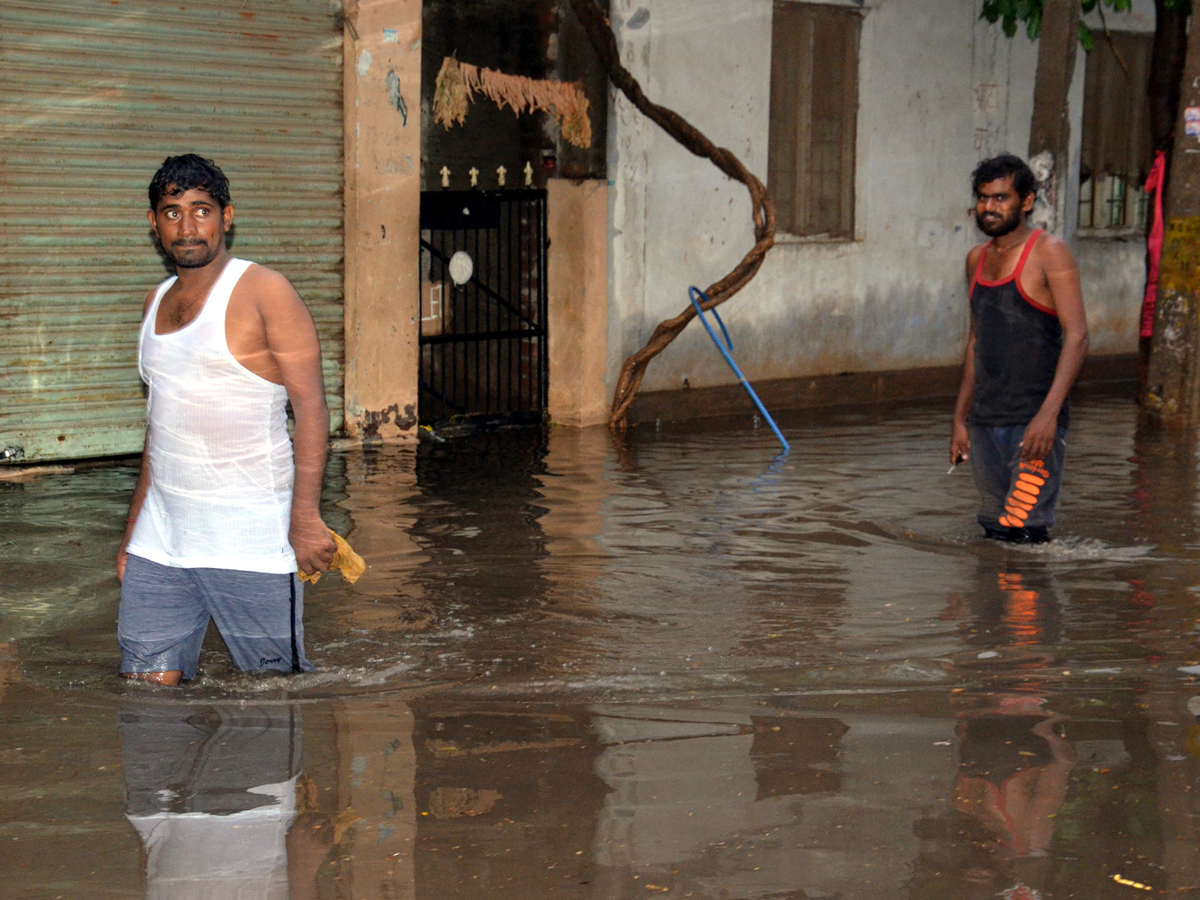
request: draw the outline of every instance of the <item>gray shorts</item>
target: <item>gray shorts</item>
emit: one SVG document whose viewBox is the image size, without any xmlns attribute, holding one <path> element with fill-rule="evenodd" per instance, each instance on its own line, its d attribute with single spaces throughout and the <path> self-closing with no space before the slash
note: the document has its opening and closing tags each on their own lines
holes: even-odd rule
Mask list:
<svg viewBox="0 0 1200 900">
<path fill-rule="evenodd" d="M 130 553 L 123 580 L 118 622 L 122 673 L 151 673 L 180 670 L 185 680 L 194 678 L 208 621 L 213 619 L 238 668 L 245 671 L 310 672 L 314 667 L 306 660 L 303 645 L 303 585 L 295 575 L 259 573 L 210 568 L 181 568 L 165 566 Z"/>
</svg>

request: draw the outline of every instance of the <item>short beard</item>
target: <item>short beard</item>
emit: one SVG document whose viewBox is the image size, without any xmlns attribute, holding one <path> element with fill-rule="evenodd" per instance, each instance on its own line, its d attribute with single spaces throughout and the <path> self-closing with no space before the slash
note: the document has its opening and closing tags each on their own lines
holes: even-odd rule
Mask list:
<svg viewBox="0 0 1200 900">
<path fill-rule="evenodd" d="M 201 256 L 187 256 L 179 255 L 171 248 L 163 246 L 162 249 L 165 256 L 176 268 L 189 269 L 203 268 L 215 260 L 219 254 L 219 249 L 209 252 L 207 245 L 189 245 L 196 248 L 203 247 L 206 252 Z"/>
<path fill-rule="evenodd" d="M 1023 211 L 1019 209 L 1010 217 L 1004 218 L 992 225 L 986 225 L 983 219 L 977 216 L 977 225 L 984 234 L 994 239 L 1004 236 L 1016 230 L 1023 222 Z"/>
</svg>

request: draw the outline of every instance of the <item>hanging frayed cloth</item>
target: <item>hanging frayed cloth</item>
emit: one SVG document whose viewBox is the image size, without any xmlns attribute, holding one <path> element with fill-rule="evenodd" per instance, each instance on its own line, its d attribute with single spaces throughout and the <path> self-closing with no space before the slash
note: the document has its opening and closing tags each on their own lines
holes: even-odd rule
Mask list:
<svg viewBox="0 0 1200 900">
<path fill-rule="evenodd" d="M 1145 192 L 1154 194 L 1152 226 L 1147 239 L 1148 267 L 1147 281 L 1143 301 L 1140 335 L 1143 339 L 1153 337 L 1153 324 L 1160 264 L 1164 235 L 1162 187 L 1165 173 L 1165 153 L 1158 151 L 1144 186 Z"/>
<path fill-rule="evenodd" d="M 544 112 L 554 116 L 563 138 L 575 147 L 590 148 L 592 135 L 588 112 L 589 104 L 580 83 L 540 80 L 510 75 L 460 62 L 452 57 L 446 57 L 436 79 L 433 104 L 434 120 L 449 130 L 454 123 L 462 124 L 475 93 L 481 93 L 502 108 L 507 106 L 518 114 L 526 112 Z"/>
</svg>

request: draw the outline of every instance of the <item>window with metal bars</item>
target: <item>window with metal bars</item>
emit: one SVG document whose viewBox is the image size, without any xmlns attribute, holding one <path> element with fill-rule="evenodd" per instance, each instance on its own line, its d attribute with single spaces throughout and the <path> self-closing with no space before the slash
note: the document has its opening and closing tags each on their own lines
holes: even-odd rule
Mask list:
<svg viewBox="0 0 1200 900">
<path fill-rule="evenodd" d="M 1153 38 L 1152 34 L 1096 31 L 1092 36 L 1093 48 L 1087 55 L 1083 114 L 1079 208 L 1079 228 L 1100 233 L 1144 229 L 1149 201 L 1142 189 L 1151 163 L 1151 154 L 1147 89 Z"/>
<path fill-rule="evenodd" d="M 858 56 L 861 15 L 858 9 L 781 0 L 776 0 L 773 11 L 768 176 L 768 189 L 776 204 L 779 230 L 797 235 L 853 238 L 854 229 L 855 140 L 858 103 Z"/>
</svg>

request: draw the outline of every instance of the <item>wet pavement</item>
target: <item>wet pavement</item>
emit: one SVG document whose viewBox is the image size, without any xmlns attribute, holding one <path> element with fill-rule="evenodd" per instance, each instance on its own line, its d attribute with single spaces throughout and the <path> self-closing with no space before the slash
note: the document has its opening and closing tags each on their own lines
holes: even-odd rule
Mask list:
<svg viewBox="0 0 1200 900">
<path fill-rule="evenodd" d="M 1152 894 L 1200 899 L 1200 682 L 1183 668 L 1200 664 L 1196 446 L 1139 427 L 1129 388 L 1077 398 L 1055 542 L 1034 548 L 997 545 L 978 538 L 970 474 L 946 475 L 948 403 L 824 411 L 780 419 L 794 450 L 782 460 L 771 432 L 742 423 L 637 432 L 621 447 L 602 429 L 494 432 L 406 449 L 345 450 L 332 456 L 326 484 L 325 517 L 371 564 L 354 587 L 331 575 L 306 592 L 309 653 L 319 671 L 292 679 L 237 674 L 212 633 L 197 681 L 174 690 L 126 683 L 115 676 L 118 587 L 110 565 L 137 470 L 112 465 L 0 483 L 0 752 L 0 895 L 6 898 L 590 898 L 1127 898 Z"/>
</svg>

